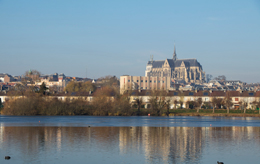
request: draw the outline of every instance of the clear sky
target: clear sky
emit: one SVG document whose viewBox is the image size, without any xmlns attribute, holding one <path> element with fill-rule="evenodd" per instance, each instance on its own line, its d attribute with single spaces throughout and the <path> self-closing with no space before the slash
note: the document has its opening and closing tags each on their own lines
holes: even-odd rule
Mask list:
<svg viewBox="0 0 260 164">
<path fill-rule="evenodd" d="M 245 82 L 260 82 L 260 0 L 181 0 L 183 1 L 167 0 L 132 0 L 128 1 L 118 0 L 46 0 L 42 1 L 30 0 L 0 0 L 0 73 L 8 73 L 12 75 L 21 75 L 30 69 L 35 69 L 44 74 L 63 73 L 68 76 L 96 78 L 108 75 L 114 75 L 118 77 L 124 75 L 144 76 L 145 68 L 150 55 L 154 55 L 154 60 L 164 60 L 172 57 L 175 42 L 178 58 L 197 58 L 206 73 L 214 76 L 225 75 L 228 80 L 241 80 Z"/>
</svg>

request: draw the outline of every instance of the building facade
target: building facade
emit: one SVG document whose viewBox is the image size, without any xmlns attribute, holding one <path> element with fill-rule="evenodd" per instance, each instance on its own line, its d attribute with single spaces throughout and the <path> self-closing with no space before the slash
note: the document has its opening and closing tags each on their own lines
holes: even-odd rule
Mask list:
<svg viewBox="0 0 260 164">
<path fill-rule="evenodd" d="M 187 83 L 191 82 L 192 83 L 201 83 L 205 82 L 205 73 L 202 68 L 201 64 L 196 60 L 198 59 L 177 59 L 176 49 L 174 45 L 174 50 L 173 57 L 172 59 L 160 60 L 156 60 L 154 61 L 151 57 L 151 59 L 147 64 L 145 72 L 145 76 L 162 77 L 167 77 L 172 78 L 175 80 L 181 81 L 185 81 Z"/>
<path fill-rule="evenodd" d="M 243 91 L 245 92 L 237 91 L 184 91 L 158 91 L 142 90 L 140 91 L 136 90 L 132 90 L 134 91 L 129 91 L 130 99 L 130 103 L 135 103 L 137 98 L 138 99 L 142 99 L 143 103 L 147 109 L 148 105 L 149 107 L 150 101 L 149 101 L 153 96 L 157 96 L 157 99 L 161 99 L 159 98 L 162 97 L 166 100 L 169 100 L 170 107 L 171 109 L 176 108 L 189 108 L 189 102 L 193 101 L 197 101 L 200 97 L 202 101 L 202 106 L 207 104 L 211 104 L 212 107 L 213 98 L 214 99 L 220 99 L 223 101 L 229 94 L 229 97 L 232 103 L 231 109 L 257 109 L 257 103 L 260 102 L 260 91 L 255 92 L 253 91 Z M 174 103 L 176 100 L 177 104 Z"/>
<path fill-rule="evenodd" d="M 148 77 L 142 76 L 131 76 L 125 75 L 127 76 L 120 76 L 120 93 L 122 94 L 127 90 L 169 90 L 171 85 L 171 78 L 169 77 L 161 77 L 155 76 L 157 77 L 147 76 Z"/>
</svg>

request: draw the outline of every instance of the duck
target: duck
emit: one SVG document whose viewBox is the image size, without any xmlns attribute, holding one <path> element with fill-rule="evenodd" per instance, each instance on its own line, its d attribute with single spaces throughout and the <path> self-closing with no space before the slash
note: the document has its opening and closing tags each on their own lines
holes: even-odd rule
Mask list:
<svg viewBox="0 0 260 164">
<path fill-rule="evenodd" d="M 5 156 L 5 160 L 8 160 L 12 158 L 9 156 Z"/>
</svg>

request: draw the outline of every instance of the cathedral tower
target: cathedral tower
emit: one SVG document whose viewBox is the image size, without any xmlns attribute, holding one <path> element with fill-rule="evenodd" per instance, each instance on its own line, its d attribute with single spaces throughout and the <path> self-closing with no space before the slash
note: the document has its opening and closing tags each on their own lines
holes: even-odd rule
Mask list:
<svg viewBox="0 0 260 164">
<path fill-rule="evenodd" d="M 174 51 L 173 56 L 173 60 L 174 62 L 177 58 L 176 50 L 175 45 L 174 43 Z"/>
</svg>

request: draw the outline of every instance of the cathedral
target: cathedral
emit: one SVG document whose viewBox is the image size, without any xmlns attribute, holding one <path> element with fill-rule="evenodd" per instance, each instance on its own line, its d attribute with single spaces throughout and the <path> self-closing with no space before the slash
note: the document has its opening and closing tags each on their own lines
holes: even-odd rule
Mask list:
<svg viewBox="0 0 260 164">
<path fill-rule="evenodd" d="M 174 81 L 180 81 L 188 83 L 201 83 L 205 82 L 205 71 L 204 73 L 202 67 L 200 64 L 197 60 L 198 59 L 177 59 L 176 49 L 174 45 L 174 50 L 173 57 L 172 59 L 160 60 L 153 61 L 152 57 L 150 61 L 149 60 L 146 67 L 145 76 L 160 77 L 169 77 Z"/>
</svg>

